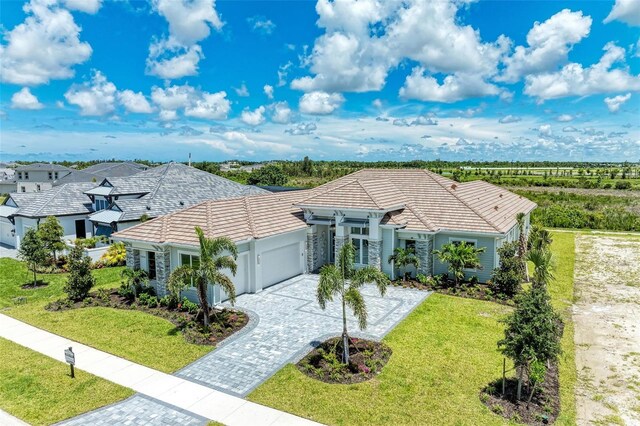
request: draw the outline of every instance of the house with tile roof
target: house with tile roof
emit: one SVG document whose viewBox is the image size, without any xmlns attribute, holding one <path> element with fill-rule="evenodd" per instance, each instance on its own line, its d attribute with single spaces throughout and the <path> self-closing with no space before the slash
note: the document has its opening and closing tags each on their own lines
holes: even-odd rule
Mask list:
<svg viewBox="0 0 640 426">
<path fill-rule="evenodd" d="M 433 255 L 433 251 L 450 242 L 464 241 L 486 250 L 480 256 L 482 269 L 466 271 L 468 276 L 475 275 L 485 283 L 499 263 L 497 249 L 506 242 L 517 240 L 519 235 L 516 217 L 519 213 L 525 213 L 525 229 L 528 233 L 530 213 L 537 205 L 525 198 L 502 188 L 483 181 L 459 183 L 426 170 L 414 169 L 399 170 L 365 169 L 313 189 L 209 201 L 175 212 L 113 234 L 112 238 L 127 244 L 127 261 L 130 267 L 145 269 L 154 278 L 152 282 L 160 294 L 166 293 L 166 280 L 171 270 L 187 262 L 193 262 L 198 254 L 198 241 L 194 228 L 200 226 L 208 237 L 230 237 L 239 247 L 238 272 L 233 279 L 238 294 L 254 293 L 299 274 L 316 271 L 324 265 L 335 261 L 335 254 L 345 242 L 350 241 L 356 247 L 356 265 L 373 265 L 394 278 L 399 273 L 388 260 L 397 247 L 413 247 L 420 259 L 419 269 L 409 272 L 430 275 L 446 273 L 448 268 Z M 211 304 L 223 301 L 227 296 L 217 288 L 211 288 Z"/>
<path fill-rule="evenodd" d="M 111 233 L 138 224 L 142 221 L 177 211 L 206 200 L 213 200 L 257 194 L 265 194 L 269 192 L 253 186 L 243 185 L 180 163 L 169 163 L 124 177 L 103 177 L 100 182 L 67 182 L 39 192 L 11 193 L 0 209 L 0 242 L 12 247 L 19 247 L 21 239 L 27 229 L 38 226 L 39 222 L 49 216 L 56 216 L 64 228 L 65 240 L 101 235 L 108 237 Z"/>
</svg>

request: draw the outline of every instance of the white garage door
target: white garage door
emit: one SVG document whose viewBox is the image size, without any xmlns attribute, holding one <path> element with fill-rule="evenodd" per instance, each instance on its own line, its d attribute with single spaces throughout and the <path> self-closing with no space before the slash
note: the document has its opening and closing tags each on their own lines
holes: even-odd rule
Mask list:
<svg viewBox="0 0 640 426">
<path fill-rule="evenodd" d="M 14 225 L 9 222 L 9 221 L 4 219 L 0 219 L 0 242 L 7 245 L 11 247 L 15 247 L 15 236 L 13 236 L 11 231 L 14 229 Z"/>
<path fill-rule="evenodd" d="M 248 292 L 249 288 L 248 283 L 249 277 L 248 264 L 248 260 L 249 256 L 246 254 L 240 254 L 236 260 L 237 268 L 236 275 L 234 276 L 227 270 L 227 275 L 231 278 L 234 284 L 237 296 Z M 220 292 L 221 296 L 221 301 L 227 300 L 228 298 L 225 292 L 221 290 Z"/>
<path fill-rule="evenodd" d="M 296 243 L 268 251 L 262 253 L 261 257 L 262 273 L 262 287 L 266 288 L 292 277 L 303 273 L 301 258 L 300 243 Z"/>
</svg>

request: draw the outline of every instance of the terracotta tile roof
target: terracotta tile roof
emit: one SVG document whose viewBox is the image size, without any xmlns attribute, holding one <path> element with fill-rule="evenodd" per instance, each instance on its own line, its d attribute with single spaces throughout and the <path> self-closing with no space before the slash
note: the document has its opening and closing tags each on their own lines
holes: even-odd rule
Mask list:
<svg viewBox="0 0 640 426">
<path fill-rule="evenodd" d="M 115 238 L 160 242 L 172 242 L 184 244 L 197 244 L 194 227 L 201 226 L 210 237 L 227 236 L 237 241 L 253 238 L 262 238 L 304 228 L 306 224 L 300 206 L 311 207 L 362 208 L 376 210 L 398 209 L 386 214 L 382 223 L 397 225 L 409 230 L 433 232 L 445 230 L 491 233 L 495 234 L 508 232 L 515 224 L 517 213 L 531 211 L 536 205 L 528 199 L 483 181 L 458 183 L 431 172 L 419 169 L 365 169 L 310 190 L 259 195 L 223 200 L 211 200 L 172 214 L 161 217 L 114 234 Z"/>
</svg>

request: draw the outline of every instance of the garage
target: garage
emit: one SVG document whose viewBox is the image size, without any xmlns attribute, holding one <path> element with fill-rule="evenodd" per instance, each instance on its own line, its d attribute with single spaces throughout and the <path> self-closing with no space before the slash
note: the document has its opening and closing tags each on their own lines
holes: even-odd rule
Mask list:
<svg viewBox="0 0 640 426">
<path fill-rule="evenodd" d="M 12 232 L 14 228 L 14 226 L 8 219 L 4 218 L 0 218 L 0 243 L 7 245 L 11 247 L 15 247 L 15 237 Z"/>
<path fill-rule="evenodd" d="M 292 244 L 266 251 L 262 253 L 260 262 L 262 266 L 262 287 L 263 289 L 283 281 L 287 279 L 303 273 L 303 265 L 301 259 L 301 254 L 300 243 L 298 242 Z"/>
<path fill-rule="evenodd" d="M 234 276 L 228 271 L 225 272 L 232 280 L 234 284 L 236 292 L 236 295 L 240 295 L 249 291 L 249 284 L 248 286 L 249 278 L 248 261 L 249 257 L 247 252 L 239 255 L 236 261 L 237 267 L 236 275 Z M 222 296 L 221 301 L 227 300 L 228 298 L 225 292 L 220 289 L 219 292 Z"/>
</svg>

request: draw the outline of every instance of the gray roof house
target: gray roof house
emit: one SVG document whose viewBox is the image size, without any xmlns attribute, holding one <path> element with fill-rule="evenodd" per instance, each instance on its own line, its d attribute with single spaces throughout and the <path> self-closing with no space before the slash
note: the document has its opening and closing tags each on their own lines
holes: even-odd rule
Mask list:
<svg viewBox="0 0 640 426">
<path fill-rule="evenodd" d="M 372 169 L 356 172 L 313 189 L 219 200 L 210 200 L 115 233 L 111 239 L 126 242 L 128 265 L 139 265 L 155 278 L 152 282 L 160 295 L 166 293 L 166 278 L 172 270 L 198 256 L 198 240 L 194 228 L 200 226 L 208 237 L 226 236 L 238 244 L 238 272 L 233 279 L 237 294 L 254 293 L 302 273 L 316 271 L 324 265 L 335 261 L 335 253 L 347 240 L 356 247 L 355 264 L 373 266 L 394 277 L 403 272 L 428 275 L 446 273 L 448 269 L 432 252 L 446 244 L 464 242 L 486 250 L 479 256 L 482 268 L 466 271 L 467 277 L 476 276 L 485 283 L 499 264 L 498 248 L 506 242 L 518 240 L 519 232 L 516 218 L 519 212 L 525 214 L 525 233 L 529 230 L 530 212 L 537 206 L 532 201 L 502 188 L 483 181 L 459 183 L 425 170 L 418 169 L 396 170 Z M 418 270 L 399 271 L 388 259 L 398 247 L 413 248 L 420 259 Z M 212 303 L 224 302 L 226 295 L 217 288 L 211 288 Z M 186 295 L 195 298 L 195 292 L 191 288 Z"/>
<path fill-rule="evenodd" d="M 71 173 L 74 170 L 60 165 L 47 163 L 33 163 L 31 164 L 18 166 L 15 170 L 16 184 L 15 192 L 37 192 L 46 190 L 52 187 L 55 181 Z"/>
<path fill-rule="evenodd" d="M 58 186 L 66 183 L 77 182 L 91 182 L 100 183 L 105 177 L 125 177 L 133 175 L 148 169 L 148 166 L 132 162 L 105 162 L 93 165 L 81 170 L 74 170 L 70 173 L 54 182 L 52 186 Z"/>
</svg>

